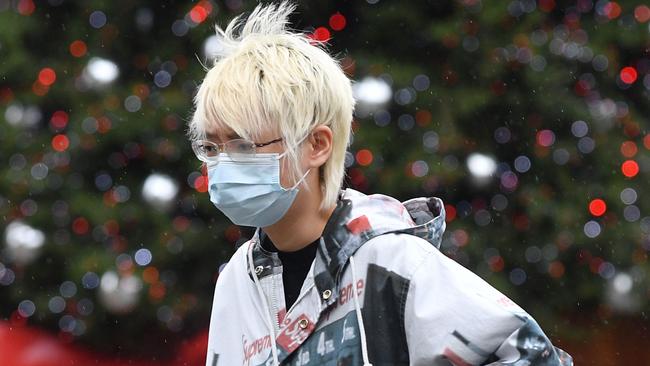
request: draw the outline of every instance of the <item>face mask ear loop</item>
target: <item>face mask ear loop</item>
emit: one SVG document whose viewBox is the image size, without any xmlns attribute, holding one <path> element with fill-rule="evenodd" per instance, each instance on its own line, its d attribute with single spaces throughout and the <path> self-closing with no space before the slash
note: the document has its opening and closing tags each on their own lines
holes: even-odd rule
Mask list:
<svg viewBox="0 0 650 366">
<path fill-rule="evenodd" d="M 311 170 L 311 168 L 309 168 L 299 181 L 292 187 L 288 190 L 292 190 L 297 188 L 304 180 L 310 172 Z"/>
</svg>

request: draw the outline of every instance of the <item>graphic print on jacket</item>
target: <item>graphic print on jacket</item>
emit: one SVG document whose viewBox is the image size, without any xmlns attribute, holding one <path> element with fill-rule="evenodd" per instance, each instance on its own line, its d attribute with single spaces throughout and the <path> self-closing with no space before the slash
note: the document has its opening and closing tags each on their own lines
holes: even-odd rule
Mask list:
<svg viewBox="0 0 650 366">
<path fill-rule="evenodd" d="M 342 194 L 319 243 L 317 254 L 297 299 L 290 309 L 285 309 L 281 263 L 276 254 L 261 248 L 259 231 L 235 253 L 218 278 L 215 290 L 211 320 L 206 365 L 362 365 L 365 350 L 372 365 L 572 365 L 571 356 L 553 346 L 534 320 L 523 310 L 480 278 L 440 252 L 439 247 L 446 226 L 443 202 L 437 198 L 418 198 L 401 203 L 384 195 L 365 195 L 347 188 Z M 365 328 L 365 348 L 360 331 L 361 327 Z"/>
</svg>

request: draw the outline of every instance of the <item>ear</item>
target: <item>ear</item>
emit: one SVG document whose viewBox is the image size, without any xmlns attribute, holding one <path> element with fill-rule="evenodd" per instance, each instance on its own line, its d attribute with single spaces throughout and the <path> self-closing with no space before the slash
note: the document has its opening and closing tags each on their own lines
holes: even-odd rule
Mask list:
<svg viewBox="0 0 650 366">
<path fill-rule="evenodd" d="M 308 149 L 307 153 L 308 161 L 308 166 L 311 168 L 317 168 L 323 166 L 331 156 L 332 151 L 333 135 L 332 131 L 329 126 L 320 125 L 313 129 L 308 139 Z"/>
</svg>

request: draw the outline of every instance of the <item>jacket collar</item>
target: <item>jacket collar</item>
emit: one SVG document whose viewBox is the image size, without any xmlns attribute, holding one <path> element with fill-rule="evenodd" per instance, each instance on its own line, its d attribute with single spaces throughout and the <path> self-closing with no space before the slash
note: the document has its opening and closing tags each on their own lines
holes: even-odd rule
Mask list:
<svg viewBox="0 0 650 366">
<path fill-rule="evenodd" d="M 319 243 L 314 265 L 314 282 L 321 295 L 327 290 L 331 290 L 331 296 L 322 296 L 325 308 L 336 302 L 339 293 L 340 277 L 350 257 L 367 241 L 377 236 L 392 233 L 410 234 L 426 240 L 438 249 L 446 227 L 444 206 L 441 199 L 436 197 L 411 199 L 402 203 L 393 198 L 383 195 L 365 195 L 350 188 L 341 192 L 337 205 L 326 225 Z M 259 269 L 258 278 L 274 273 L 279 263 L 276 253 L 267 252 L 261 245 L 261 240 L 264 234 L 258 228 L 252 239 L 254 268 Z"/>
</svg>

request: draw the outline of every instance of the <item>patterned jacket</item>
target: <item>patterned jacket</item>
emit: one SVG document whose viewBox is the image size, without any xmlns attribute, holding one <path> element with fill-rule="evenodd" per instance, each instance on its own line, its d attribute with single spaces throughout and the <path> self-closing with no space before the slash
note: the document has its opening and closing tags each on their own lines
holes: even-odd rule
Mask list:
<svg viewBox="0 0 650 366">
<path fill-rule="evenodd" d="M 384 195 L 365 195 L 348 188 L 343 192 L 319 242 L 317 253 L 297 299 L 290 309 L 285 308 L 281 263 L 275 253 L 265 251 L 260 244 L 260 230 L 246 243 L 239 248 L 219 275 L 215 289 L 209 335 L 207 366 L 225 365 L 466 365 L 573 365 L 571 357 L 559 348 L 554 347 L 533 318 L 518 306 L 479 277 L 440 252 L 439 248 L 445 228 L 445 213 L 442 201 L 436 197 L 412 199 L 403 203 Z"/>
</svg>

